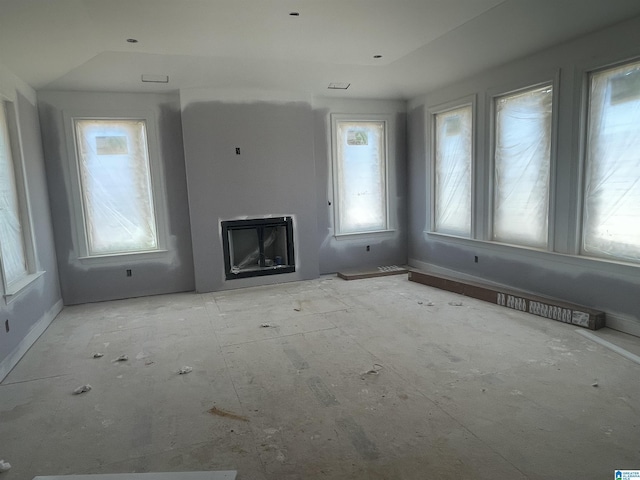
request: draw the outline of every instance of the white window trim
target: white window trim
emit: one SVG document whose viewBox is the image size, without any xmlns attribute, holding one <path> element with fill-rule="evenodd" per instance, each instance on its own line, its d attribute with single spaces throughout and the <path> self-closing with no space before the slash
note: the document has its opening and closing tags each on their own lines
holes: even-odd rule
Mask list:
<svg viewBox="0 0 640 480">
<path fill-rule="evenodd" d="M 590 106 L 590 75 L 640 61 L 640 56 L 634 55 L 615 59 L 600 57 L 583 63 L 578 66 L 576 83 L 579 83 L 580 101 L 578 145 L 578 156 L 579 160 L 577 170 L 579 178 L 577 188 L 575 188 L 575 206 L 572 210 L 575 215 L 575 222 L 573 232 L 575 236 L 570 246 L 572 250 L 571 254 L 583 259 L 592 261 L 597 263 L 636 268 L 640 267 L 639 263 L 613 256 L 599 256 L 585 252 L 583 248 L 584 242 L 583 238 L 585 225 L 585 195 L 587 176 L 587 152 Z"/>
<path fill-rule="evenodd" d="M 577 128 L 574 128 L 572 139 L 578 146 L 574 166 L 574 173 L 575 182 L 571 186 L 571 199 L 570 210 L 572 223 L 569 231 L 573 235 L 568 242 L 568 252 L 572 255 L 582 256 L 582 258 L 617 264 L 630 265 L 622 260 L 611 258 L 586 256 L 581 253 L 582 247 L 583 219 L 584 215 L 584 199 L 586 176 L 586 156 L 588 136 L 589 90 L 589 74 L 617 67 L 629 63 L 640 60 L 637 55 L 612 57 L 611 55 L 600 55 L 586 59 L 576 65 L 575 81 L 573 87 L 579 94 L 579 112 L 576 117 Z M 637 267 L 639 264 L 629 264 Z"/>
<path fill-rule="evenodd" d="M 29 190 L 25 167 L 18 108 L 15 96 L 11 97 L 3 95 L 0 91 L 0 102 L 6 105 L 7 123 L 9 134 L 9 139 L 15 178 L 14 177 L 18 198 L 18 202 L 23 238 L 27 268 L 27 275 L 9 284 L 5 277 L 4 268 L 0 268 L 0 274 L 2 280 L 5 302 L 8 304 L 27 289 L 32 283 L 46 272 L 39 269 L 39 263 L 37 258 L 31 209 L 30 199 L 28 194 Z"/>
<path fill-rule="evenodd" d="M 537 250 L 551 252 L 555 252 L 555 231 L 556 191 L 557 146 L 560 76 L 560 71 L 556 70 L 553 75 L 543 75 L 528 82 L 518 82 L 510 87 L 498 89 L 491 89 L 487 91 L 486 102 L 486 110 L 488 117 L 486 122 L 489 136 L 486 164 L 487 168 L 486 173 L 487 184 L 485 205 L 487 205 L 487 223 L 486 227 L 487 237 L 479 240 L 530 250 Z M 496 131 L 495 118 L 495 102 L 497 98 L 536 89 L 550 84 L 552 88 L 552 106 L 549 189 L 547 239 L 547 248 L 539 248 L 530 246 L 500 242 L 493 239 L 495 181 L 494 183 L 495 161 Z"/>
<path fill-rule="evenodd" d="M 157 132 L 157 122 L 156 115 L 152 111 L 140 109 L 120 109 L 116 112 L 100 110 L 63 110 L 63 117 L 67 142 L 68 161 L 66 162 L 67 174 L 71 186 L 68 200 L 71 207 L 75 233 L 72 238 L 77 261 L 84 265 L 119 264 L 126 262 L 164 258 L 168 253 L 168 211 L 163 161 L 160 156 L 159 140 Z M 157 232 L 158 248 L 146 251 L 122 252 L 98 255 L 90 255 L 88 246 L 87 231 L 82 197 L 80 175 L 75 126 L 75 121 L 84 119 L 95 120 L 145 120 L 146 129 L 154 211 Z"/>
<path fill-rule="evenodd" d="M 377 236 L 389 234 L 395 231 L 390 213 L 391 208 L 390 201 L 389 168 L 390 161 L 389 153 L 395 146 L 390 130 L 393 124 L 391 114 L 353 114 L 333 113 L 331 116 L 331 172 L 332 185 L 330 197 L 333 208 L 333 223 L 334 235 L 335 239 L 360 238 L 367 236 Z M 384 140 L 385 160 L 384 176 L 385 186 L 385 200 L 386 228 L 379 230 L 375 230 L 359 232 L 340 232 L 339 214 L 338 210 L 339 202 L 339 183 L 337 163 L 338 154 L 337 135 L 337 126 L 338 122 L 380 122 L 384 123 L 385 136 Z"/>
<path fill-rule="evenodd" d="M 334 236 L 337 241 L 349 240 L 352 239 L 365 240 L 370 239 L 372 240 L 379 239 L 382 237 L 390 237 L 395 233 L 396 229 L 387 229 L 385 230 L 375 230 L 363 232 L 354 232 L 335 234 Z"/>
<path fill-rule="evenodd" d="M 430 186 L 430 192 L 428 201 L 430 202 L 430 218 L 429 229 L 426 233 L 442 234 L 448 236 L 464 238 L 477 238 L 476 225 L 476 181 L 477 175 L 476 171 L 477 125 L 477 94 L 472 94 L 459 99 L 433 106 L 428 108 L 428 124 L 427 128 L 429 133 L 430 145 L 429 149 L 431 161 L 429 167 L 425 170 L 430 177 L 425 183 Z M 471 106 L 472 110 L 472 137 L 471 141 L 472 145 L 471 156 L 471 203 L 470 207 L 471 217 L 470 237 L 438 232 L 436 230 L 436 161 L 436 123 L 435 119 L 436 115 L 448 112 L 465 106 Z"/>
</svg>

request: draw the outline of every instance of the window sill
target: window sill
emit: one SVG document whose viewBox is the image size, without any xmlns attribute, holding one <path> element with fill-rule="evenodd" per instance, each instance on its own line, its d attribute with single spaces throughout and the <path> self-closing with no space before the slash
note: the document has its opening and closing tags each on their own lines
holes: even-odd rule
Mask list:
<svg viewBox="0 0 640 480">
<path fill-rule="evenodd" d="M 468 236 L 459 235 L 448 233 L 439 232 L 433 231 L 424 231 L 423 233 L 425 237 L 431 236 L 448 238 L 464 240 L 473 240 L 478 241 Z"/>
<path fill-rule="evenodd" d="M 6 303 L 8 304 L 20 294 L 24 292 L 32 283 L 46 273 L 45 271 L 39 271 L 28 275 L 24 277 L 18 281 L 6 287 L 6 290 L 4 296 Z"/>
<path fill-rule="evenodd" d="M 359 239 L 375 238 L 386 237 L 390 236 L 397 231 L 393 229 L 387 229 L 385 230 L 381 230 L 361 232 L 335 234 L 334 236 L 337 241 L 341 241 Z"/>
<path fill-rule="evenodd" d="M 445 239 L 450 239 L 463 242 L 470 242 L 470 244 L 474 244 L 495 245 L 508 248 L 522 250 L 545 253 L 556 253 L 549 250 L 545 247 L 539 247 L 527 245 L 523 245 L 512 243 L 507 243 L 498 241 L 484 240 L 451 234 L 429 231 L 424 231 L 425 237 L 441 237 Z"/>
<path fill-rule="evenodd" d="M 134 262 L 148 260 L 153 260 L 165 257 L 169 250 L 162 249 L 157 250 L 145 251 L 124 253 L 78 257 L 79 262 L 84 265 L 107 264 L 117 264 Z"/>
</svg>

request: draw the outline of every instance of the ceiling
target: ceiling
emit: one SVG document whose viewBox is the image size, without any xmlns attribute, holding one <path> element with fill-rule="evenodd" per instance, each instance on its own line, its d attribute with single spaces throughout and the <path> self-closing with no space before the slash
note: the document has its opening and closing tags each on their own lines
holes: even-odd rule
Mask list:
<svg viewBox="0 0 640 480">
<path fill-rule="evenodd" d="M 411 98 L 450 82 L 640 14 L 639 0 L 0 0 L 0 62 L 37 90 L 67 90 L 153 92 L 191 88 L 250 89 L 357 98 Z M 141 75 L 167 75 L 170 83 L 141 83 Z M 350 82 L 349 90 L 327 90 L 330 82 Z M 138 39 L 137 43 L 126 42 L 130 38 Z"/>
</svg>

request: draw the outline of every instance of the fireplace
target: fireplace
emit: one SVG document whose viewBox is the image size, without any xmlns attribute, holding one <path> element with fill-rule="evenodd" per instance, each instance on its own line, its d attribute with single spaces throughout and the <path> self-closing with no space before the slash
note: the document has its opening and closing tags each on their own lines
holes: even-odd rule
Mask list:
<svg viewBox="0 0 640 480">
<path fill-rule="evenodd" d="M 225 276 L 227 280 L 251 277 L 295 272 L 295 263 L 293 239 L 293 223 L 291 217 L 277 217 L 273 218 L 267 218 L 221 221 L 225 270 Z"/>
</svg>

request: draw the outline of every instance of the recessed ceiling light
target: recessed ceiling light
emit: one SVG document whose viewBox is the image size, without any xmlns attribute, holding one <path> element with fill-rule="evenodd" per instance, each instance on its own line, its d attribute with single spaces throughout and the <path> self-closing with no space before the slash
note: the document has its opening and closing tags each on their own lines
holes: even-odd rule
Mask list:
<svg viewBox="0 0 640 480">
<path fill-rule="evenodd" d="M 295 11 L 294 12 L 290 12 L 289 15 L 292 16 L 300 16 L 300 13 Z"/>
<path fill-rule="evenodd" d="M 345 90 L 349 88 L 350 84 L 351 83 L 343 82 L 334 82 L 329 84 L 328 89 L 341 89 Z"/>
<path fill-rule="evenodd" d="M 134 38 L 129 38 L 125 40 L 129 43 L 138 43 L 138 40 Z"/>
<path fill-rule="evenodd" d="M 382 58 L 382 55 L 381 55 L 377 54 L 379 55 L 374 55 L 373 57 L 374 59 L 378 59 Z"/>
</svg>

